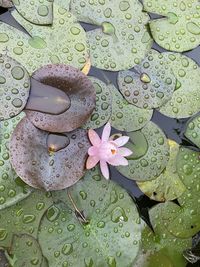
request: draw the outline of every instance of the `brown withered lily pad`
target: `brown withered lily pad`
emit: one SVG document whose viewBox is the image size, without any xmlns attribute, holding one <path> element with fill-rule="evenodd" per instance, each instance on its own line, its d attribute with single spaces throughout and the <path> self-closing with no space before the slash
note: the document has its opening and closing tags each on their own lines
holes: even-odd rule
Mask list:
<svg viewBox="0 0 200 267">
<path fill-rule="evenodd" d="M 90 146 L 86 131 L 82 129 L 78 129 L 72 132 L 60 135 L 61 134 L 50 134 L 37 128 L 30 122 L 28 118 L 24 118 L 17 126 L 12 136 L 10 144 L 11 163 L 16 172 L 21 178 L 26 183 L 34 188 L 45 189 L 46 191 L 59 190 L 69 187 L 75 183 L 84 175 L 85 167 L 85 163 L 87 156 L 87 151 Z"/>
<path fill-rule="evenodd" d="M 45 84 L 50 86 L 55 87 L 65 92 L 68 96 L 71 102 L 70 108 L 61 114 L 57 115 L 52 115 L 50 114 L 32 111 L 26 111 L 27 116 L 34 125 L 40 129 L 45 130 L 51 132 L 58 132 L 60 133 L 73 131 L 83 125 L 89 118 L 92 113 L 95 106 L 96 100 L 96 96 L 95 89 L 91 81 L 79 70 L 73 67 L 60 64 L 55 65 L 48 65 L 43 67 L 37 71 L 33 74 L 33 78 L 38 81 Z"/>
</svg>

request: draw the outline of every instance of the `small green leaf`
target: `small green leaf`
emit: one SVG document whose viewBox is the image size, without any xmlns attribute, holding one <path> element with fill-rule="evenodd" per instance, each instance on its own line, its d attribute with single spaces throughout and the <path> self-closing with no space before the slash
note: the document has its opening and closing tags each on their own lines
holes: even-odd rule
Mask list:
<svg viewBox="0 0 200 267">
<path fill-rule="evenodd" d="M 195 116 L 197 117 L 192 118 L 188 121 L 186 126 L 186 130 L 184 134 L 187 138 L 200 148 L 200 115 Z"/>
</svg>

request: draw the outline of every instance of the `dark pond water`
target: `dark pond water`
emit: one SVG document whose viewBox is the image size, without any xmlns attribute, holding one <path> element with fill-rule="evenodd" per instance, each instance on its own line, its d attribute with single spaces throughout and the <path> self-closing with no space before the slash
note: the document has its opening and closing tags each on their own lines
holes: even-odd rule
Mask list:
<svg viewBox="0 0 200 267">
<path fill-rule="evenodd" d="M 156 123 L 165 133 L 168 138 L 173 140 L 180 144 L 185 145 L 183 146 L 188 146 L 192 149 L 196 150 L 198 149 L 194 146 L 187 140 L 183 137 L 183 133 L 185 125 L 188 119 L 180 119 L 180 120 L 169 118 L 161 114 L 157 111 L 154 111 L 152 121 Z M 116 169 L 111 167 L 111 179 L 115 181 L 127 190 L 130 194 L 136 201 L 139 209 L 143 218 L 148 222 L 148 209 L 159 202 L 151 200 L 143 194 L 137 186 L 135 182 L 128 179 L 119 174 Z M 112 82 L 117 88 L 117 72 L 103 71 L 92 67 L 90 71 L 89 75 L 94 76 L 105 82 Z M 23 31 L 25 30 L 10 16 L 6 9 L 0 8 L 0 20 L 10 24 L 14 26 Z M 191 58 L 195 61 L 200 65 L 200 47 L 197 48 L 184 54 Z M 96 27 L 83 23 L 82 25 L 86 31 L 94 29 Z M 161 52 L 166 51 L 154 43 L 153 48 Z M 190 266 L 198 266 L 200 267 L 200 263 L 198 263 Z M 120 132 L 118 131 L 112 131 L 115 132 Z M 151 16 L 154 18 L 156 16 Z M 101 132 L 101 129 L 98 131 Z"/>
</svg>

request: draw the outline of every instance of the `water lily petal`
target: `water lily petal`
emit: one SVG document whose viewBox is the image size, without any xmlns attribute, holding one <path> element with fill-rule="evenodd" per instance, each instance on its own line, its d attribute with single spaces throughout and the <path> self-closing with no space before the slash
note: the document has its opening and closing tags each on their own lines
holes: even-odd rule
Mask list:
<svg viewBox="0 0 200 267">
<path fill-rule="evenodd" d="M 97 147 L 93 146 L 89 148 L 88 151 L 89 156 L 94 156 L 98 155 L 98 151 L 99 151 Z"/>
<path fill-rule="evenodd" d="M 97 166 L 95 165 L 99 162 L 99 158 L 96 156 L 89 156 L 86 163 L 86 167 L 87 169 L 91 169 L 95 166 Z"/>
<path fill-rule="evenodd" d="M 103 176 L 108 180 L 109 178 L 109 169 L 107 163 L 104 161 L 100 161 L 100 168 Z"/>
<path fill-rule="evenodd" d="M 123 146 L 124 145 L 129 141 L 129 137 L 127 136 L 123 136 L 121 137 L 120 137 L 115 140 L 114 141 L 115 144 L 119 147 Z"/>
<path fill-rule="evenodd" d="M 97 133 L 92 129 L 91 128 L 88 132 L 89 139 L 93 146 L 99 146 L 101 142 L 101 140 Z"/>
<path fill-rule="evenodd" d="M 132 155 L 133 153 L 130 149 L 123 147 L 121 148 L 120 149 L 119 147 L 118 152 L 121 156 L 126 157 Z"/>
<path fill-rule="evenodd" d="M 114 166 L 118 166 L 122 165 L 123 166 L 127 166 L 128 164 L 128 160 L 126 159 L 122 156 L 118 154 L 119 155 L 117 155 L 110 159 L 108 161 L 109 164 Z"/>
<path fill-rule="evenodd" d="M 103 138 L 101 138 L 103 142 L 108 141 L 110 136 L 111 131 L 111 127 L 110 123 L 107 123 L 104 128 L 103 130 L 102 137 Z"/>
</svg>

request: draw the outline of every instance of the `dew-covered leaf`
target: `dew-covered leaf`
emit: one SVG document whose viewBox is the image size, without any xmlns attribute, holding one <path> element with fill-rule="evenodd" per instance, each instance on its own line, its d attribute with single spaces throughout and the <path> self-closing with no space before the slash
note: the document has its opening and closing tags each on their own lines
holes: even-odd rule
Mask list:
<svg viewBox="0 0 200 267">
<path fill-rule="evenodd" d="M 88 129 L 90 128 L 95 129 L 100 127 L 107 123 L 111 116 L 112 110 L 111 102 L 112 104 L 111 94 L 109 88 L 105 83 L 98 79 L 94 77 L 89 77 L 95 88 L 96 92 L 96 102 L 95 109 L 89 119 L 83 127 L 84 129 Z"/>
<path fill-rule="evenodd" d="M 61 135 L 54 135 L 49 139 L 49 133 L 36 128 L 26 117 L 16 127 L 11 139 L 10 145 L 11 163 L 16 172 L 23 181 L 34 188 L 44 189 L 47 191 L 63 189 L 72 185 L 78 181 L 84 174 L 85 170 L 85 162 L 87 158 L 87 152 L 90 145 L 86 131 L 82 129 L 78 129 L 72 132 Z"/>
<path fill-rule="evenodd" d="M 199 1 L 197 0 L 192 1 L 184 0 L 176 0 L 172 1 L 170 0 L 166 0 L 162 2 L 155 0 L 144 0 L 144 9 L 149 12 L 159 14 L 162 18 L 152 20 L 149 22 L 152 35 L 154 39 L 159 45 L 167 50 L 181 52 L 190 50 L 196 47 L 200 44 L 200 18 Z"/>
<path fill-rule="evenodd" d="M 118 0 L 112 1 L 88 1 L 84 2 L 80 0 L 71 0 L 71 11 L 81 21 L 95 25 L 99 28 L 87 32 L 88 44 L 89 42 L 92 65 L 99 68 L 114 71 L 129 69 L 140 62 L 151 47 L 152 43 L 152 40 L 146 26 L 149 19 L 147 13 L 143 12 L 141 3 L 137 0 L 129 1 L 131 0 L 125 1 Z"/>
<path fill-rule="evenodd" d="M 36 0 L 12 0 L 13 3 L 15 7 L 22 17 L 24 17 L 24 18 L 32 23 L 40 25 L 48 25 L 53 23 L 53 0 L 42 0 L 44 1 Z"/>
<path fill-rule="evenodd" d="M 197 117 L 192 118 L 188 121 L 186 126 L 186 130 L 184 134 L 187 138 L 200 148 L 200 115 L 195 116 Z"/>
<path fill-rule="evenodd" d="M 123 97 L 120 92 L 119 92 L 115 86 L 110 84 L 109 87 L 111 93 L 112 99 L 112 113 L 110 121 L 113 127 L 119 130 L 129 132 L 138 130 L 144 127 L 151 119 L 153 112 L 152 110 L 147 110 L 139 108 L 131 104 L 125 99 Z"/>
<path fill-rule="evenodd" d="M 72 0 L 54 0 L 54 4 L 55 4 L 69 11 L 70 7 L 70 1 Z"/>
<path fill-rule="evenodd" d="M 0 21 L 0 51 L 6 52 L 11 57 L 15 59 L 19 62 L 26 68 L 30 75 L 39 68 L 45 65 L 59 63 L 68 64 L 80 68 L 84 66 L 89 56 L 86 41 L 86 35 L 84 30 L 77 22 L 76 18 L 66 10 L 54 4 L 54 8 L 53 25 L 47 26 L 41 26 L 30 23 L 21 16 L 16 10 L 12 12 L 13 17 L 25 28 L 30 35 L 26 34 Z"/>
<path fill-rule="evenodd" d="M 82 266 L 131 266 L 138 252 L 140 244 L 141 232 L 139 215 L 136 207 L 133 201 L 126 191 L 112 181 L 107 181 L 99 175 L 98 168 L 87 173 L 85 178 L 69 189 L 61 192 L 54 193 L 54 199 L 62 200 L 54 204 L 46 213 L 41 222 L 39 233 L 39 240 L 44 256 L 49 260 L 49 267 L 59 267 L 63 265 Z"/>
<path fill-rule="evenodd" d="M 38 229 L 40 221 L 44 213 L 52 204 L 52 198 L 48 193 L 48 195 L 41 191 L 34 191 L 29 197 L 8 208 L 5 209 L 0 212 L 0 247 L 10 247 L 13 234 L 28 234 L 36 238 L 38 233 Z"/>
<path fill-rule="evenodd" d="M 185 187 L 182 181 L 181 181 L 177 172 L 176 163 L 176 158 L 179 151 L 179 146 L 176 142 L 169 140 L 170 151 L 169 160 L 166 167 L 160 175 L 155 179 L 150 181 L 138 182 L 137 183 L 137 184 L 142 192 L 150 198 L 157 201 L 163 202 L 176 199 L 184 192 L 186 188 Z"/>
<path fill-rule="evenodd" d="M 30 121 L 37 127 L 43 130 L 51 132 L 60 132 L 60 133 L 73 131 L 84 124 L 88 119 L 92 113 L 95 107 L 95 100 L 96 94 L 95 89 L 92 83 L 87 76 L 77 69 L 71 66 L 67 66 L 62 64 L 57 64 L 55 65 L 48 65 L 43 67 L 34 73 L 33 76 L 34 79 L 40 82 L 57 88 L 65 92 L 68 96 L 71 102 L 70 108 L 65 111 L 59 115 L 53 115 L 40 112 L 32 111 L 26 111 L 27 116 Z"/>
<path fill-rule="evenodd" d="M 27 100 L 29 96 L 30 84 L 30 79 L 28 74 L 24 67 L 18 62 L 12 58 L 5 55 L 0 54 L 0 121 L 5 120 L 3 119 L 8 119 L 15 116 L 21 112 L 26 104 Z"/>
<path fill-rule="evenodd" d="M 121 166 L 117 167 L 118 171 L 126 177 L 133 180 L 139 181 L 143 181 L 152 180 L 158 177 L 166 167 L 168 163 L 169 157 L 169 147 L 168 142 L 164 134 L 161 129 L 152 122 L 149 122 L 141 131 L 128 133 L 130 139 L 127 147 L 132 148 L 133 153 L 128 159 L 129 166 Z M 138 150 L 134 151 L 134 146 L 138 147 L 143 145 L 143 149 L 140 149 L 141 154 L 138 156 Z M 143 139 L 146 141 L 143 144 L 139 141 Z M 135 145 L 135 142 L 138 142 L 137 145 Z"/>
<path fill-rule="evenodd" d="M 175 53 L 166 52 L 162 54 L 165 60 L 169 62 L 170 67 L 171 67 L 176 78 L 176 87 L 171 100 L 161 107 L 160 112 L 167 116 L 175 118 L 186 118 L 191 116 L 197 113 L 200 109 L 200 69 L 198 65 L 191 59 L 183 55 Z"/>
<path fill-rule="evenodd" d="M 146 57 L 140 64 L 135 66 L 134 71 L 124 71 L 119 73 L 118 80 L 119 89 L 128 102 L 138 107 L 148 109 L 156 108 L 160 107 L 171 99 L 176 83 L 176 79 L 167 61 L 163 60 L 163 55 L 159 53 L 155 50 L 151 50 Z"/>
<path fill-rule="evenodd" d="M 13 6 L 13 4 L 12 0 L 0 0 L 0 7 L 8 8 Z"/>
<path fill-rule="evenodd" d="M 176 238 L 171 234 L 167 230 L 164 225 L 162 214 L 162 208 L 164 204 L 158 204 L 149 211 L 150 222 L 151 222 L 154 232 L 146 225 L 145 226 L 142 232 L 142 250 L 144 254 L 149 253 L 155 254 L 160 254 L 161 260 L 163 257 L 163 253 L 167 257 L 170 263 L 174 267 L 185 267 L 187 263 L 183 256 L 183 251 L 190 246 L 192 242 L 192 238 L 180 239 L 182 238 Z M 163 265 L 163 267 L 171 267 L 171 265 Z M 162 261 L 160 264 L 154 267 L 162 266 Z M 149 267 L 151 266 L 146 265 Z M 139 266 L 142 267 L 144 266 Z"/>
<path fill-rule="evenodd" d="M 25 234 L 20 234 L 18 235 L 14 235 L 12 241 L 11 247 L 9 251 L 10 257 L 14 259 L 14 266 L 17 267 L 27 266 L 28 267 L 30 266 L 41 267 L 43 257 L 42 256 L 42 252 L 40 246 L 35 238 L 34 239 L 31 235 Z"/>
<path fill-rule="evenodd" d="M 0 123 L 0 210 L 13 205 L 23 199 L 29 196 L 31 192 L 32 191 L 30 187 L 23 183 L 14 170 L 11 165 L 10 159 L 9 142 L 11 138 L 11 136 L 16 126 L 24 116 L 24 113 L 22 113 L 14 118 L 13 118 Z"/>
</svg>

